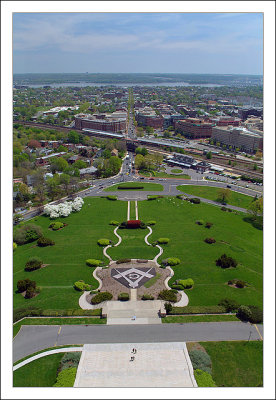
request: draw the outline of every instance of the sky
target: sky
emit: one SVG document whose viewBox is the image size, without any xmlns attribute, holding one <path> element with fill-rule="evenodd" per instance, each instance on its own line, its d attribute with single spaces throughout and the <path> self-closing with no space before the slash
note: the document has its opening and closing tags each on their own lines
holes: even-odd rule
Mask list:
<svg viewBox="0 0 276 400">
<path fill-rule="evenodd" d="M 263 74 L 263 17 L 262 13 L 13 13 L 13 73 L 52 73 L 56 72 L 123 73 L 206 73 L 239 74 Z"/>
</svg>

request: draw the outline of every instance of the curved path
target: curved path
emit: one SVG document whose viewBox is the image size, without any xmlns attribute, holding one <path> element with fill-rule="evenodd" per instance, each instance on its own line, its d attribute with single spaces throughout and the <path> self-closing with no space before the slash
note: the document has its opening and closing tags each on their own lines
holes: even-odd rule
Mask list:
<svg viewBox="0 0 276 400">
<path fill-rule="evenodd" d="M 178 292 L 181 294 L 181 298 L 178 302 L 174 303 L 174 305 L 172 306 L 179 307 L 184 307 L 188 305 L 189 301 L 189 299 L 187 295 L 184 291 L 182 291 L 182 290 Z"/>
<path fill-rule="evenodd" d="M 90 291 L 84 291 L 82 295 L 80 296 L 79 301 L 79 305 L 81 309 L 88 310 L 93 310 L 97 309 L 102 308 L 102 306 L 107 302 L 103 302 L 99 304 L 93 305 L 92 304 L 88 302 L 86 297 L 90 294 Z"/>
<path fill-rule="evenodd" d="M 119 227 L 117 226 L 114 230 L 113 232 L 118 239 L 119 239 L 117 243 L 113 246 L 115 247 L 116 247 L 122 242 L 122 238 L 121 237 L 117 232 L 117 231 Z M 103 252 L 104 256 L 108 258 L 110 263 L 112 261 L 113 261 L 111 257 L 107 254 L 107 249 L 111 247 L 112 247 L 112 245 L 107 245 L 109 246 L 104 247 Z"/>
<path fill-rule="evenodd" d="M 102 267 L 96 267 L 93 272 L 93 277 L 99 282 L 99 286 L 98 286 L 97 290 L 100 290 L 102 286 L 102 282 L 100 278 L 98 277 L 96 273 L 97 271 L 102 269 Z"/>
</svg>

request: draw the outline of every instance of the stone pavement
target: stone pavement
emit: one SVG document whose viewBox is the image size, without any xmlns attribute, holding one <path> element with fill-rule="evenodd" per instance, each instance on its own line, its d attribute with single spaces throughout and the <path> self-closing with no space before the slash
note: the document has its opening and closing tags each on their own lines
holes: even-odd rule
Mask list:
<svg viewBox="0 0 276 400">
<path fill-rule="evenodd" d="M 131 343 L 99 344 L 84 344 L 83 351 L 78 368 L 74 387 L 181 387 L 198 387 L 194 378 L 192 365 L 187 351 L 185 342 L 164 343 Z M 131 352 L 134 347 L 137 351 L 136 355 Z M 134 361 L 129 361 L 134 354 Z"/>
</svg>

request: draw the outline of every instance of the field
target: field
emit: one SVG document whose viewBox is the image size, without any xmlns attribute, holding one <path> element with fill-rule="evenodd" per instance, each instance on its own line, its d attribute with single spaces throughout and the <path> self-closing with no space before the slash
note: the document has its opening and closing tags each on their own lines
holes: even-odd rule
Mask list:
<svg viewBox="0 0 276 400">
<path fill-rule="evenodd" d="M 52 355 L 46 356 L 32 362 L 24 366 L 13 372 L 13 387 L 51 387 L 56 383 L 57 370 L 59 366 L 60 361 L 65 353 L 58 353 Z"/>
<path fill-rule="evenodd" d="M 214 206 L 203 203 L 197 205 L 171 197 L 154 200 L 138 202 L 139 218 L 144 221 L 154 220 L 158 223 L 152 227 L 153 233 L 149 238 L 150 243 L 161 237 L 169 237 L 171 242 L 163 246 L 164 252 L 158 261 L 168 257 L 178 257 L 181 261 L 180 265 L 173 267 L 175 274 L 170 283 L 177 279 L 193 278 L 195 284 L 194 288 L 186 291 L 189 298 L 189 305 L 217 305 L 220 300 L 226 297 L 237 300 L 241 304 L 248 304 L 262 306 L 262 232 L 243 220 L 244 214 L 227 213 Z M 72 214 L 63 221 L 69 225 L 59 231 L 54 232 L 48 229 L 51 220 L 43 215 L 32 221 L 42 227 L 45 235 L 56 242 L 55 246 L 40 248 L 34 243 L 19 246 L 14 253 L 14 308 L 37 306 L 43 309 L 77 309 L 80 293 L 72 288 L 75 281 L 82 279 L 96 288 L 98 284 L 92 275 L 93 269 L 86 266 L 85 260 L 92 257 L 107 262 L 103 256 L 102 249 L 97 244 L 98 238 L 108 238 L 117 243 L 118 240 L 113 233 L 114 228 L 109 224 L 110 220 L 125 221 L 127 213 L 127 202 L 87 197 L 80 213 Z M 118 231 L 123 240 L 119 246 L 108 249 L 108 253 L 113 259 L 124 258 L 141 258 L 152 259 L 158 253 L 158 249 L 147 245 L 143 240 L 149 229 L 128 230 L 123 229 Z M 35 280 L 42 292 L 34 298 L 28 300 L 16 291 L 16 281 L 27 278 Z M 215 265 L 215 260 L 224 253 L 235 258 L 239 263 L 236 269 L 223 270 Z M 30 256 L 40 256 L 47 267 L 31 272 L 24 272 L 24 266 Z M 249 286 L 243 289 L 234 288 L 227 285 L 227 281 L 236 278 L 248 282 Z M 213 226 L 209 229 L 194 223 L 199 219 L 212 222 Z M 211 245 L 204 243 L 205 237 L 215 237 L 216 243 Z"/>
<path fill-rule="evenodd" d="M 106 191 L 116 191 L 118 190 L 118 186 L 123 186 L 131 189 L 126 189 L 121 191 L 129 191 L 133 190 L 130 188 L 135 187 L 140 186 L 144 188 L 138 190 L 141 191 L 163 191 L 163 186 L 160 184 L 151 183 L 137 182 L 123 182 L 125 183 L 115 184 L 103 190 Z"/>
<path fill-rule="evenodd" d="M 215 201 L 218 201 L 218 193 L 221 188 L 213 187 L 201 186 L 185 185 L 181 185 L 176 188 L 185 193 Z M 226 200 L 227 204 L 247 209 L 252 201 L 253 201 L 254 197 L 249 196 L 230 190 L 231 194 L 227 202 Z"/>
<path fill-rule="evenodd" d="M 211 358 L 212 362 L 212 376 L 217 385 L 217 386 L 234 387 L 251 387 L 262 386 L 263 382 L 263 341 L 251 341 L 249 342 L 205 342 L 199 343 L 204 347 Z"/>
</svg>

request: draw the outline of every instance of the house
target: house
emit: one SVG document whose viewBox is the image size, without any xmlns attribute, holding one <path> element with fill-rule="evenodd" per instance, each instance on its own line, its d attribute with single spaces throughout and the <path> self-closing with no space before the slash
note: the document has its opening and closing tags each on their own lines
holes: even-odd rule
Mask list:
<svg viewBox="0 0 276 400">
<path fill-rule="evenodd" d="M 74 155 L 72 156 L 67 160 L 69 164 L 74 164 L 80 157 L 78 155 Z"/>
<path fill-rule="evenodd" d="M 59 157 L 66 154 L 66 152 L 61 152 L 57 153 L 54 153 L 46 156 L 40 157 L 36 159 L 36 165 L 39 166 L 44 166 L 49 164 L 49 160 L 54 157 Z"/>
<path fill-rule="evenodd" d="M 80 174 L 80 176 L 88 174 L 91 175 L 93 175 L 97 172 L 97 168 L 93 166 L 85 168 L 79 170 Z"/>
</svg>

